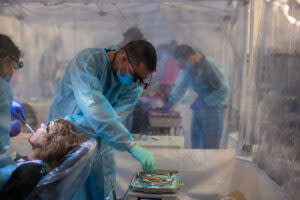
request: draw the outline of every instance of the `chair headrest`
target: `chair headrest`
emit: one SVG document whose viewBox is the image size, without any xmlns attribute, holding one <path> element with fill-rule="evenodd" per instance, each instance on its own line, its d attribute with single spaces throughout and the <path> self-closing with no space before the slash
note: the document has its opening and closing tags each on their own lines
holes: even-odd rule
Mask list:
<svg viewBox="0 0 300 200">
<path fill-rule="evenodd" d="M 90 139 L 83 143 L 77 148 L 69 152 L 64 158 L 62 163 L 51 171 L 45 177 L 41 179 L 38 185 L 39 186 L 51 183 L 51 182 L 55 182 L 56 180 L 61 179 L 65 176 L 66 176 L 71 173 L 70 172 L 77 168 L 79 164 L 86 161 L 87 159 L 88 161 L 93 154 L 93 153 L 97 144 L 96 140 L 92 138 L 90 138 Z"/>
<path fill-rule="evenodd" d="M 97 142 L 95 138 L 90 138 L 85 142 L 81 144 L 78 148 L 71 151 L 67 154 L 62 162 L 59 166 L 55 168 L 46 175 L 42 177 L 34 189 L 29 199 L 41 199 L 45 200 L 50 199 L 70 199 L 81 186 L 87 178 L 89 174 L 94 160 L 96 156 L 96 150 Z"/>
</svg>

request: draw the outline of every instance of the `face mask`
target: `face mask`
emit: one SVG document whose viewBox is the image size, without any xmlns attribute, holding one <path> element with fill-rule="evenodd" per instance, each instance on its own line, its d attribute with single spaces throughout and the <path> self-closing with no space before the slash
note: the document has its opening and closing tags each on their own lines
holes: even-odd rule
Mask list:
<svg viewBox="0 0 300 200">
<path fill-rule="evenodd" d="M 117 73 L 117 77 L 120 82 L 124 85 L 131 86 L 133 83 L 133 79 L 131 75 L 129 74 L 128 73 L 128 66 L 127 68 L 127 74 L 123 76 L 120 72 L 120 69 Z"/>
<path fill-rule="evenodd" d="M 10 82 L 12 77 L 6 77 L 5 80 L 9 83 Z"/>
</svg>

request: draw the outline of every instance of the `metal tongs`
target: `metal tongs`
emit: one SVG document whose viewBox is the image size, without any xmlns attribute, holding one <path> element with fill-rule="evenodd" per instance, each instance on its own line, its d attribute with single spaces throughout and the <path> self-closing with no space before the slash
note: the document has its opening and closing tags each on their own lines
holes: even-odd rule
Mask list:
<svg viewBox="0 0 300 200">
<path fill-rule="evenodd" d="M 141 182 L 151 185 L 161 185 L 159 186 L 167 185 L 171 185 L 174 180 L 175 179 L 171 178 L 170 173 L 159 173 L 155 174 L 147 173 L 138 173 L 138 177 L 139 177 Z M 162 176 L 164 177 L 159 177 Z"/>
</svg>

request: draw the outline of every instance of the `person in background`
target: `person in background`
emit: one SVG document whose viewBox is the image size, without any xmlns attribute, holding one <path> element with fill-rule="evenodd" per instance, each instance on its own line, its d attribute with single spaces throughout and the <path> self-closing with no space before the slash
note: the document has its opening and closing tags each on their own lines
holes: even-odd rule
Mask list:
<svg viewBox="0 0 300 200">
<path fill-rule="evenodd" d="M 48 117 L 48 121 L 54 120 L 60 118 L 66 119 L 72 123 L 78 131 L 86 134 L 97 139 L 98 145 L 96 154 L 98 159 L 94 161 L 90 174 L 88 178 L 73 199 L 100 199 L 104 200 L 111 199 L 112 186 L 116 184 L 116 169 L 113 150 L 112 148 L 130 153 L 133 157 L 141 163 L 142 167 L 145 171 L 153 171 L 155 163 L 152 153 L 134 143 L 131 134 L 122 122 L 126 119 L 134 107 L 141 95 L 144 87 L 151 83 L 145 81 L 156 69 L 156 51 L 152 44 L 143 40 L 136 40 L 130 42 L 120 49 L 114 48 L 95 48 L 85 49 L 78 53 L 70 62 L 62 78 L 58 83 L 52 103 L 49 109 Z M 80 117 L 72 117 L 74 115 Z"/>
<path fill-rule="evenodd" d="M 180 69 L 178 61 L 173 57 L 176 46 L 176 41 L 172 40 L 169 44 L 165 45 L 161 45 L 161 48 L 158 47 L 158 59 L 159 57 L 158 71 L 160 71 L 160 74 L 158 74 L 159 84 L 159 88 L 157 92 L 156 91 L 156 96 L 160 96 L 165 103 L 166 103 L 169 95 L 176 82 L 178 74 Z"/>
<path fill-rule="evenodd" d="M 134 26 L 133 26 L 128 29 L 128 30 L 123 33 L 123 39 L 119 45 L 118 44 L 119 48 L 121 48 L 127 44 L 128 43 L 135 40 L 146 40 L 146 39 L 143 34 L 141 30 L 138 27 Z"/>
<path fill-rule="evenodd" d="M 40 59 L 38 76 L 41 90 L 41 96 L 46 99 L 52 98 L 57 82 L 56 76 L 59 71 L 60 63 L 59 59 L 59 55 L 61 55 L 61 49 L 63 48 L 64 42 L 60 35 L 58 35 L 51 40 L 49 45 L 43 52 Z"/>
<path fill-rule="evenodd" d="M 21 52 L 20 50 L 9 37 L 3 34 L 0 34 L 0 156 L 6 152 L 10 145 L 10 141 L 9 137 L 17 136 L 21 131 L 21 126 L 20 122 L 16 120 L 11 122 L 11 114 L 18 119 L 21 117 L 24 121 L 26 118 L 24 112 L 21 105 L 17 102 L 12 100 L 12 95 L 10 89 L 9 83 L 14 73 L 19 69 L 23 67 L 23 63 L 20 60 L 21 56 Z"/>
<path fill-rule="evenodd" d="M 212 58 L 197 52 L 191 47 L 187 45 L 180 45 L 176 47 L 174 56 L 180 63 L 181 70 L 175 86 L 171 92 L 168 103 L 163 106 L 163 110 L 167 111 L 173 107 L 184 95 L 191 86 L 198 96 L 194 102 L 190 107 L 192 110 L 193 115 L 191 125 L 191 141 L 193 149 L 212 149 L 219 148 L 223 128 L 224 114 L 224 101 L 229 94 L 229 84 L 225 75 L 220 65 Z"/>
</svg>

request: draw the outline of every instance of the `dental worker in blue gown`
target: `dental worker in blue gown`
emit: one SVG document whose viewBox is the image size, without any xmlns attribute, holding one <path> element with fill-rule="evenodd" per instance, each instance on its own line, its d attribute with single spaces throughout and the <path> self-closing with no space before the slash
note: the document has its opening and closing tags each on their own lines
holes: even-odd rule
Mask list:
<svg viewBox="0 0 300 200">
<path fill-rule="evenodd" d="M 192 110 L 191 135 L 191 139 L 192 149 L 215 149 L 219 148 L 223 128 L 224 116 L 224 101 L 229 94 L 229 84 L 225 75 L 219 63 L 210 57 L 197 52 L 191 47 L 187 45 L 180 45 L 176 47 L 175 54 L 175 58 L 179 61 L 181 68 L 178 78 L 175 85 L 170 94 L 168 103 L 163 108 L 163 110 L 167 111 L 173 107 L 185 94 L 188 89 L 192 88 L 197 95 L 196 100 L 192 103 L 190 107 Z"/>
<path fill-rule="evenodd" d="M 24 121 L 26 118 L 24 112 L 21 105 L 17 102 L 12 100 L 12 92 L 11 94 L 9 83 L 13 75 L 18 69 L 23 67 L 23 63 L 19 60 L 21 56 L 21 51 L 7 35 L 0 34 L 0 189 L 10 176 L 11 173 L 14 168 L 13 161 L 9 157 L 4 154 L 8 149 L 10 145 L 10 137 L 13 137 L 17 135 L 21 132 L 21 126 L 19 120 L 11 121 L 11 116 L 18 118 L 22 117 Z"/>
<path fill-rule="evenodd" d="M 144 85 L 147 85 L 146 79 L 156 70 L 156 52 L 151 43 L 143 40 L 136 40 L 130 42 L 120 49 L 116 48 L 95 48 L 85 49 L 78 53 L 70 62 L 62 78 L 58 84 L 48 114 L 48 121 L 54 120 L 63 117 L 73 123 L 79 132 L 82 132 L 91 137 L 95 137 L 98 141 L 97 158 L 94 162 L 91 172 L 84 184 L 74 196 L 74 199 L 99 200 L 113 199 L 112 190 L 112 186 L 116 184 L 116 170 L 113 149 L 121 151 L 127 151 L 137 160 L 141 163 L 142 167 L 145 171 L 153 171 L 155 163 L 152 153 L 135 144 L 130 133 L 122 123 L 134 107 L 142 93 Z"/>
</svg>

